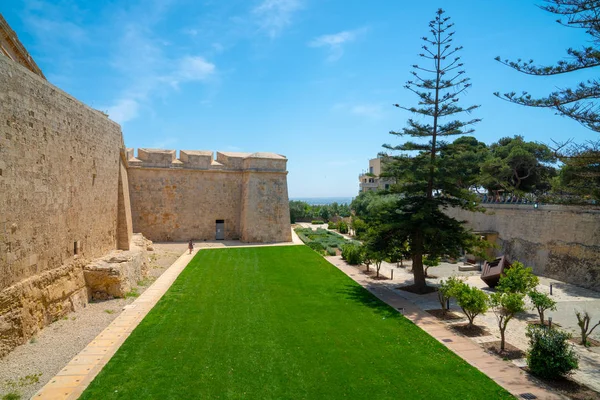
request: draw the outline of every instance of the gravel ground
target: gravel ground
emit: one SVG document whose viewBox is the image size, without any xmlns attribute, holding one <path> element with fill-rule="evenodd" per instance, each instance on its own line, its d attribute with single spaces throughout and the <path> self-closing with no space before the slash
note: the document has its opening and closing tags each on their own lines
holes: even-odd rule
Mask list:
<svg viewBox="0 0 600 400">
<path fill-rule="evenodd" d="M 34 394 L 52 378 L 76 355 L 119 315 L 124 306 L 134 301 L 134 298 L 128 298 L 89 303 L 87 307 L 81 311 L 72 313 L 46 327 L 27 343 L 17 348 L 0 360 L 0 397 L 10 392 L 17 392 L 24 398 L 29 398 Z M 140 294 L 175 261 L 187 248 L 187 243 L 154 243 L 154 252 L 149 252 L 150 263 L 147 278 L 137 287 Z"/>
</svg>

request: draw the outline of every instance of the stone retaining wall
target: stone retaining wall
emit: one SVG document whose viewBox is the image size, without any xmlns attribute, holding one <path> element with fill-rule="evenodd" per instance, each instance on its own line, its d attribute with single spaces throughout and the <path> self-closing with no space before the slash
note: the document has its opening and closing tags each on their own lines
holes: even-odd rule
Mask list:
<svg viewBox="0 0 600 400">
<path fill-rule="evenodd" d="M 485 204 L 486 213 L 476 213 L 455 209 L 447 210 L 448 214 L 460 220 L 466 220 L 468 226 L 477 231 L 493 231 L 499 234 L 497 241 L 500 247 L 497 254 L 507 254 L 511 261 L 520 261 L 533 268 L 535 273 L 596 290 L 600 290 L 600 208 L 573 206 L 541 205 L 536 209 L 530 204 Z"/>
</svg>

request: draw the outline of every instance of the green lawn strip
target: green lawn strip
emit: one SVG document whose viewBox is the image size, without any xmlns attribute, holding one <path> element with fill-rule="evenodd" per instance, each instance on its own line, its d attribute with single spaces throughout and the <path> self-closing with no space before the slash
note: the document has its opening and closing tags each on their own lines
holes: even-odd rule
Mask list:
<svg viewBox="0 0 600 400">
<path fill-rule="evenodd" d="M 139 325 L 84 393 L 80 399 L 137 398 L 181 399 L 186 398 L 311 399 L 363 398 L 382 399 L 463 399 L 512 398 L 503 389 L 346 276 L 306 246 L 275 247 L 204 250 L 200 251 L 161 300 Z"/>
</svg>

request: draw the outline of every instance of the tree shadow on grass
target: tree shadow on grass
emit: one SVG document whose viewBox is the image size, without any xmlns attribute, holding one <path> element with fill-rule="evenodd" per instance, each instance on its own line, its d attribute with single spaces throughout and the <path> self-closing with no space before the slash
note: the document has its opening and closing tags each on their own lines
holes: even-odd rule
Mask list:
<svg viewBox="0 0 600 400">
<path fill-rule="evenodd" d="M 343 295 L 348 299 L 355 301 L 374 310 L 378 314 L 386 318 L 399 317 L 400 314 L 392 307 L 387 304 L 363 287 L 354 285 L 346 285 L 343 289 L 337 292 Z"/>
</svg>

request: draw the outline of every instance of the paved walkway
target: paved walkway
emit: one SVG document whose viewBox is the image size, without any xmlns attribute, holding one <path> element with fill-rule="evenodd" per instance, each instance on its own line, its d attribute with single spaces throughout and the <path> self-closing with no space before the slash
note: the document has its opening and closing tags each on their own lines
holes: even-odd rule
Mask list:
<svg viewBox="0 0 600 400">
<path fill-rule="evenodd" d="M 534 398 L 526 396 L 531 393 L 538 399 L 568 399 L 566 397 L 551 391 L 542 384 L 516 366 L 487 353 L 478 345 L 467 338 L 455 334 L 437 319 L 414 304 L 398 295 L 395 290 L 375 283 L 371 278 L 360 272 L 357 268 L 348 265 L 338 257 L 330 257 L 326 259 L 355 281 L 368 290 L 380 299 L 401 312 L 418 326 L 458 355 L 470 364 L 477 368 L 512 394 L 518 398 Z"/>
</svg>

